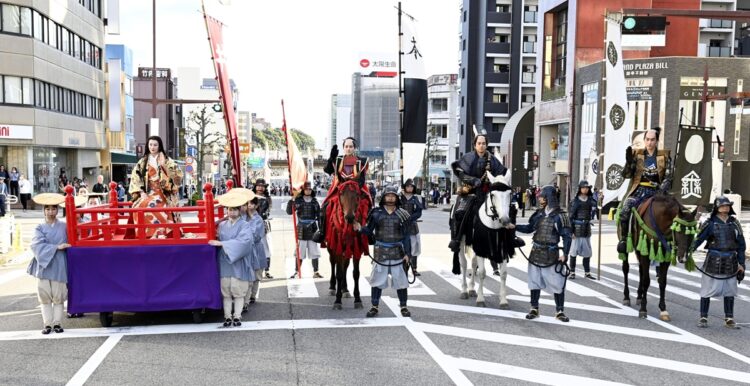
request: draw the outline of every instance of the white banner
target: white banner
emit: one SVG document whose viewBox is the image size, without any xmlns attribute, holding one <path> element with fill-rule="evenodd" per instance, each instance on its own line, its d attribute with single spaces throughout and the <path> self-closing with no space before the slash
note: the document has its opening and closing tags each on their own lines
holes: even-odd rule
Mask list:
<svg viewBox="0 0 750 386">
<path fill-rule="evenodd" d="M 607 19 L 607 38 L 605 50 L 606 102 L 604 137 L 605 141 L 604 152 L 604 164 L 601 170 L 604 174 L 603 187 L 603 205 L 616 199 L 621 201 L 627 191 L 628 185 L 622 175 L 625 159 L 625 149 L 630 145 L 632 135 L 628 123 L 626 84 L 622 59 L 621 34 L 620 23 Z"/>
</svg>

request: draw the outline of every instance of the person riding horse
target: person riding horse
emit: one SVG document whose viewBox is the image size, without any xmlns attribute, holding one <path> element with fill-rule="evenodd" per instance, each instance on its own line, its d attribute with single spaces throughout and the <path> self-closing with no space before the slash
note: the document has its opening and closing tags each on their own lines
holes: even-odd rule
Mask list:
<svg viewBox="0 0 750 386">
<path fill-rule="evenodd" d="M 367 157 L 360 157 L 355 153 L 357 146 L 356 140 L 352 137 L 348 137 L 343 141 L 344 155 L 339 155 L 337 144 L 331 150 L 327 164 L 324 169 L 326 173 L 333 176 L 333 181 L 328 191 L 328 193 L 321 208 L 320 217 L 320 226 L 312 239 L 317 243 L 323 243 L 325 240 L 327 207 L 331 198 L 339 185 L 347 181 L 352 180 L 357 181 L 361 191 L 369 196 L 369 191 L 365 183 L 369 165 Z"/>
<path fill-rule="evenodd" d="M 660 127 L 655 127 L 644 132 L 645 149 L 633 149 L 630 145 L 626 150 L 626 163 L 622 174 L 625 179 L 632 179 L 631 186 L 623 203 L 620 215 L 620 240 L 617 246 L 618 253 L 627 253 L 626 241 L 630 228 L 631 211 L 647 199 L 653 196 L 658 192 L 668 192 L 672 183 L 672 162 L 669 150 L 657 150 L 661 129 Z"/>
<path fill-rule="evenodd" d="M 487 150 L 487 135 L 478 133 L 473 140 L 474 151 L 466 154 L 459 160 L 451 164 L 452 171 L 464 185 L 459 189 L 453 217 L 451 221 L 451 241 L 449 246 L 452 251 L 456 252 L 460 249 L 461 237 L 466 235 L 465 242 L 467 246 L 472 244 L 471 233 L 464 232 L 472 225 L 471 219 L 478 211 L 490 189 L 490 185 L 487 175 L 489 171 L 493 176 L 504 175 L 508 169 Z"/>
</svg>

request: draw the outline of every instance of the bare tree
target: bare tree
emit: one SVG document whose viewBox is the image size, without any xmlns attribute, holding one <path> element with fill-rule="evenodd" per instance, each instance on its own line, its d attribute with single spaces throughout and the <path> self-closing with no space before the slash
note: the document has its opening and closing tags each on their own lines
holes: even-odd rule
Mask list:
<svg viewBox="0 0 750 386">
<path fill-rule="evenodd" d="M 197 151 L 197 174 L 198 190 L 202 196 L 202 191 L 201 186 L 204 167 L 204 158 L 209 155 L 218 156 L 223 150 L 226 143 L 226 135 L 219 132 L 207 132 L 207 127 L 215 123 L 214 114 L 208 109 L 207 105 L 203 105 L 199 111 L 192 111 L 187 119 L 186 136 L 195 140 Z"/>
</svg>

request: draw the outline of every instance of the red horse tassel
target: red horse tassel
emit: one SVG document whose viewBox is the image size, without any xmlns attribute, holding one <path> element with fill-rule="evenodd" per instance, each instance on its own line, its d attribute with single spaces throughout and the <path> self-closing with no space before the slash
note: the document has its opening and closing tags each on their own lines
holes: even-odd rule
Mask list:
<svg viewBox="0 0 750 386">
<path fill-rule="evenodd" d="M 363 254 L 369 255 L 368 239 L 367 236 L 354 231 L 353 226 L 346 221 L 338 193 L 330 197 L 326 215 L 328 219 L 326 232 L 327 238 L 326 243 L 329 250 L 334 255 L 349 259 L 353 258 L 359 260 Z M 369 193 L 362 189 L 362 194 L 358 201 L 358 205 L 354 214 L 356 221 L 363 225 L 367 218 L 371 204 L 370 205 Z M 343 189 L 346 184 L 342 184 L 339 188 L 339 194 Z"/>
</svg>

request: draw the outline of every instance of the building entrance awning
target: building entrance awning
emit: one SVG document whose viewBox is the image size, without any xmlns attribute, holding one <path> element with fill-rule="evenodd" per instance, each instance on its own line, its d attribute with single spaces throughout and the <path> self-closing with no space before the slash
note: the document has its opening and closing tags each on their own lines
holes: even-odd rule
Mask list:
<svg viewBox="0 0 750 386">
<path fill-rule="evenodd" d="M 136 164 L 139 158 L 134 154 L 123 153 L 119 153 L 111 152 L 111 164 Z"/>
</svg>

